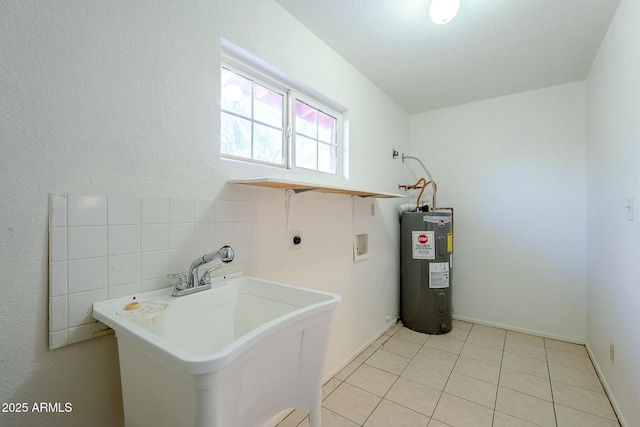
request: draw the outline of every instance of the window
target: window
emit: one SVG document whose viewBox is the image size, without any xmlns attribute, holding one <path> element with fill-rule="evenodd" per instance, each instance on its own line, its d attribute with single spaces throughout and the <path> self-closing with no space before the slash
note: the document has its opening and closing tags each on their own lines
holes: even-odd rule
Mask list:
<svg viewBox="0 0 640 427">
<path fill-rule="evenodd" d="M 223 155 L 230 157 L 251 160 L 272 165 L 285 166 L 285 103 L 286 93 L 250 79 L 227 68 L 222 68 L 221 131 L 221 151 Z"/>
<path fill-rule="evenodd" d="M 300 168 L 338 175 L 340 168 L 340 145 L 342 130 L 341 113 L 310 95 L 294 89 L 279 79 L 229 64 L 223 64 L 221 71 L 221 153 L 222 157 L 286 168 Z"/>
<path fill-rule="evenodd" d="M 296 166 L 328 173 L 337 174 L 337 137 L 338 119 L 333 115 L 327 113 L 299 99 L 295 99 L 295 152 Z"/>
</svg>

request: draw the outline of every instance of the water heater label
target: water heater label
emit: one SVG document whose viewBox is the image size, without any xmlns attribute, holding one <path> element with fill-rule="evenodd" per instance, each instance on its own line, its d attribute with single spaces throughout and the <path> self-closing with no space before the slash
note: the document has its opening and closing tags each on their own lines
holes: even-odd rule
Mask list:
<svg viewBox="0 0 640 427">
<path fill-rule="evenodd" d="M 429 263 L 429 288 L 449 288 L 449 262 L 443 263 Z"/>
<path fill-rule="evenodd" d="M 412 249 L 413 259 L 435 259 L 435 244 L 434 231 L 412 231 Z"/>
</svg>

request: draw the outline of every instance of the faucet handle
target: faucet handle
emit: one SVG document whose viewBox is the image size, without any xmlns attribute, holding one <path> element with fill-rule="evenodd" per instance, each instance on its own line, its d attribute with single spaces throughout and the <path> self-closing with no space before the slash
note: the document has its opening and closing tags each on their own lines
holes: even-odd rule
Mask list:
<svg viewBox="0 0 640 427">
<path fill-rule="evenodd" d="M 187 286 L 188 283 L 186 274 L 182 273 L 177 273 L 179 274 L 169 274 L 167 277 L 171 279 L 178 279 L 178 283 L 176 285 L 176 289 L 180 290 L 184 290 Z"/>
<path fill-rule="evenodd" d="M 218 265 L 213 267 L 206 270 L 203 274 L 200 280 L 200 285 L 210 285 L 211 283 L 211 278 L 212 280 L 211 274 L 216 270 L 222 266 Z"/>
</svg>

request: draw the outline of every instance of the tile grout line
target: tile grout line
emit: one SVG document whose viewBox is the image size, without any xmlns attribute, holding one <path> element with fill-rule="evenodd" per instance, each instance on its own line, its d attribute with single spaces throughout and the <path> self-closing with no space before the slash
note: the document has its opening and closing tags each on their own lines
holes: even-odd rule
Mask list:
<svg viewBox="0 0 640 427">
<path fill-rule="evenodd" d="M 401 377 L 402 374 L 407 368 L 413 359 L 414 359 L 415 355 L 410 358 L 409 362 L 397 376 L 393 383 L 381 398 L 381 400 L 379 401 L 360 427 L 364 426 L 371 416 L 375 411 L 388 393 Z M 394 337 L 405 325 L 399 328 L 391 335 L 380 346 L 376 351 L 381 349 L 383 350 L 384 345 L 388 342 L 390 338 Z M 412 409 L 394 402 L 392 402 L 415 412 L 420 413 Z M 420 347 L 416 354 L 424 347 L 424 342 Z M 363 361 L 362 364 L 364 364 L 366 360 L 368 360 L 373 354 Z M 396 324 L 401 323 L 399 320 Z M 405 341 L 410 342 L 412 341 L 402 340 Z M 431 419 L 429 416 L 429 423 Z M 401 338 L 396 338 L 401 340 Z M 381 371 L 388 372 L 383 370 Z M 392 353 L 394 352 L 389 352 Z M 393 353 L 396 354 L 398 353 Z M 403 355 L 398 355 L 401 356 Z M 375 368 L 378 369 L 380 368 Z M 435 412 L 435 407 L 434 410 Z"/>
<path fill-rule="evenodd" d="M 554 416 L 555 423 L 556 427 L 558 425 L 558 421 L 556 407 L 556 403 L 554 393 L 554 388 L 552 383 L 552 379 L 549 364 L 549 359 L 547 351 L 547 342 L 545 338 L 543 338 L 543 342 L 545 351 L 545 355 L 547 371 L 549 376 L 549 385 L 551 393 L 552 405 Z"/>
<path fill-rule="evenodd" d="M 501 379 L 504 360 L 504 356 L 506 344 L 507 333 L 505 329 L 504 340 L 502 346 L 500 361 L 500 368 L 498 372 L 498 375 L 496 387 L 496 394 L 494 400 L 494 406 L 492 416 L 492 427 L 495 421 L 495 416 L 497 405 L 497 400 L 500 387 L 500 379 Z"/>
</svg>

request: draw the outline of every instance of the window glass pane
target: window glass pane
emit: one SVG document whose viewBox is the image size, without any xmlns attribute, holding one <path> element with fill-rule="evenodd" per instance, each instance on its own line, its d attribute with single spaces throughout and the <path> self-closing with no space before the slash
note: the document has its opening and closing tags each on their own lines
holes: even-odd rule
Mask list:
<svg viewBox="0 0 640 427">
<path fill-rule="evenodd" d="M 258 84 L 254 84 L 254 120 L 269 124 L 280 129 L 282 128 L 283 120 L 283 96 L 280 94 L 264 87 Z"/>
<path fill-rule="evenodd" d="M 318 140 L 332 144 L 336 144 L 335 135 L 336 137 L 336 124 L 337 120 L 333 117 L 320 111 L 318 113 Z"/>
<path fill-rule="evenodd" d="M 316 170 L 317 168 L 317 142 L 313 139 L 308 138 L 298 135 L 296 137 L 296 166 Z"/>
<path fill-rule="evenodd" d="M 221 152 L 228 155 L 251 158 L 251 121 L 222 112 L 221 117 Z"/>
<path fill-rule="evenodd" d="M 317 138 L 317 110 L 314 108 L 296 99 L 296 132 L 313 138 Z"/>
<path fill-rule="evenodd" d="M 222 67 L 221 88 L 221 109 L 247 117 L 251 117 L 251 89 L 252 81 Z"/>
<path fill-rule="evenodd" d="M 336 173 L 337 156 L 336 155 L 336 146 L 319 143 L 318 146 L 318 166 L 317 170 L 319 171 L 331 173 Z"/>
<path fill-rule="evenodd" d="M 254 126 L 254 151 L 253 158 L 256 160 L 272 163 L 283 164 L 283 134 L 282 130 L 273 128 L 256 123 Z"/>
</svg>

